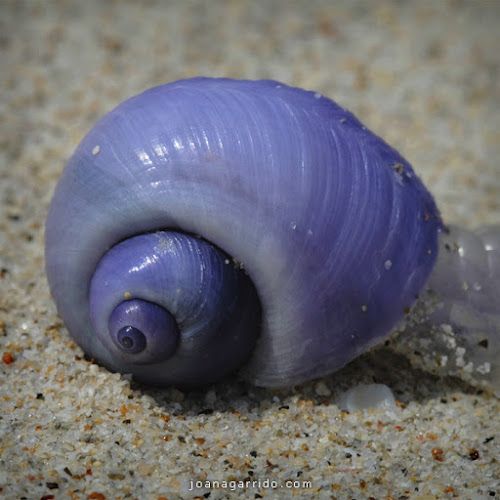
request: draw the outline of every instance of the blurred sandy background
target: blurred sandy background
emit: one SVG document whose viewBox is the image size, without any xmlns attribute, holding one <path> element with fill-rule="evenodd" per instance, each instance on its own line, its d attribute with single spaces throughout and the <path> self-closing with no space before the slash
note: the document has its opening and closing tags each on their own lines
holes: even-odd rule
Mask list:
<svg viewBox="0 0 500 500">
<path fill-rule="evenodd" d="M 489 498 L 499 494 L 498 401 L 453 379 L 441 380 L 411 369 L 403 360 L 377 350 L 329 378 L 284 391 L 264 391 L 229 381 L 196 393 L 145 390 L 86 361 L 57 318 L 43 272 L 43 225 L 53 188 L 68 156 L 96 119 L 124 99 L 151 86 L 184 77 L 199 75 L 274 79 L 321 92 L 353 111 L 365 124 L 402 152 L 431 190 L 447 221 L 472 227 L 491 223 L 500 224 L 499 2 L 425 1 L 420 2 L 236 1 L 130 2 L 0 1 L 0 352 L 11 354 L 0 363 L 0 495 L 9 498 L 145 498 L 303 497 L 311 494 L 325 498 Z M 368 412 L 346 415 L 334 403 L 336 393 L 360 381 L 387 383 L 401 402 L 396 413 Z M 188 480 L 207 479 L 304 479 L 312 481 L 312 489 L 187 490 Z"/>
</svg>

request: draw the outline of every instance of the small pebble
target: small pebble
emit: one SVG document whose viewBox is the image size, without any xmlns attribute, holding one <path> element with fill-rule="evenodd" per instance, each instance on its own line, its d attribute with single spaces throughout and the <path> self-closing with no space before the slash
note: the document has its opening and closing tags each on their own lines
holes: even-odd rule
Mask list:
<svg viewBox="0 0 500 500">
<path fill-rule="evenodd" d="M 353 412 L 370 408 L 381 408 L 396 409 L 396 402 L 393 394 L 390 388 L 383 384 L 360 384 L 341 394 L 337 400 L 337 404 L 341 409 Z"/>
<path fill-rule="evenodd" d="M 3 363 L 7 365 L 12 364 L 15 360 L 14 356 L 9 352 L 4 352 L 2 356 L 2 359 Z"/>
<path fill-rule="evenodd" d="M 315 386 L 315 391 L 317 395 L 322 396 L 328 396 L 332 395 L 330 390 L 324 381 L 319 381 Z"/>
</svg>

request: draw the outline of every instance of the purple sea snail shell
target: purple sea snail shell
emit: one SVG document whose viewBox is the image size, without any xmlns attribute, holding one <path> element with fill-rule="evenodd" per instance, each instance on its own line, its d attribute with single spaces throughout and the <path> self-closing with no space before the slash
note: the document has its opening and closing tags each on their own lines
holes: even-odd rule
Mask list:
<svg viewBox="0 0 500 500">
<path fill-rule="evenodd" d="M 84 138 L 69 161 L 56 188 L 46 224 L 46 267 L 50 288 L 60 314 L 74 339 L 90 357 L 112 370 L 133 374 L 136 379 L 150 384 L 195 386 L 210 383 L 235 372 L 259 386 L 286 386 L 331 373 L 388 336 L 423 290 L 436 263 L 440 233 L 444 228 L 433 198 L 404 158 L 345 109 L 321 95 L 272 81 L 193 78 L 155 87 L 129 99 L 102 118 Z M 492 267 L 498 278 L 498 234 L 493 244 L 496 262 Z"/>
</svg>

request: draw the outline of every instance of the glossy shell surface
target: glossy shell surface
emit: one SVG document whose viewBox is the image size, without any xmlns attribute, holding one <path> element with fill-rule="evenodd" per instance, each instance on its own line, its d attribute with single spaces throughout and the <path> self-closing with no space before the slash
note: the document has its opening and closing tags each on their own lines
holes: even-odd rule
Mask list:
<svg viewBox="0 0 500 500">
<path fill-rule="evenodd" d="M 56 189 L 46 227 L 46 265 L 50 287 L 60 313 L 72 336 L 91 357 L 113 370 L 129 371 L 154 384 L 178 383 L 180 379 L 174 369 L 176 353 L 167 361 L 135 366 L 126 363 L 96 334 L 90 312 L 90 284 L 104 255 L 121 242 L 142 234 L 163 231 L 196 235 L 242 265 L 257 292 L 262 313 L 244 312 L 260 323 L 240 373 L 257 385 L 285 386 L 335 371 L 388 334 L 419 293 L 434 265 L 441 222 L 433 199 L 407 161 L 350 113 L 326 97 L 276 82 L 196 78 L 155 87 L 126 101 L 102 118 L 81 142 L 66 167 Z M 216 364 L 232 357 L 231 345 L 219 344 Z M 146 299 L 138 294 L 118 285 L 118 292 L 127 299 Z M 178 343 L 183 346 L 184 334 L 181 328 Z"/>
</svg>

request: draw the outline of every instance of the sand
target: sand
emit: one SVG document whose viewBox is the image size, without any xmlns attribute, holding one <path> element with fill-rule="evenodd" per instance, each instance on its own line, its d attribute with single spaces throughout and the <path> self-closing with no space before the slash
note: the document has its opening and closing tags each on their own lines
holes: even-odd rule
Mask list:
<svg viewBox="0 0 500 500">
<path fill-rule="evenodd" d="M 43 230 L 48 204 L 66 159 L 95 120 L 122 100 L 150 86 L 193 75 L 271 78 L 318 91 L 340 102 L 404 154 L 433 193 L 446 221 L 472 228 L 485 224 L 500 224 L 499 97 L 498 2 L 191 2 L 111 2 L 1 1 L 0 6 L 0 179 L 0 496 L 11 499 L 68 498 L 296 498 L 381 499 L 488 498 L 500 496 L 499 402 L 495 397 L 456 378 L 440 378 L 411 367 L 404 357 L 384 348 L 366 354 L 329 378 L 278 391 L 255 388 L 233 379 L 196 392 L 145 389 L 88 361 L 69 337 L 57 314 L 49 293 L 43 267 Z M 385 383 L 395 394 L 397 406 L 346 413 L 334 403 L 341 392 L 360 383 Z M 207 487 L 205 480 L 218 481 L 218 488 Z"/>
</svg>

